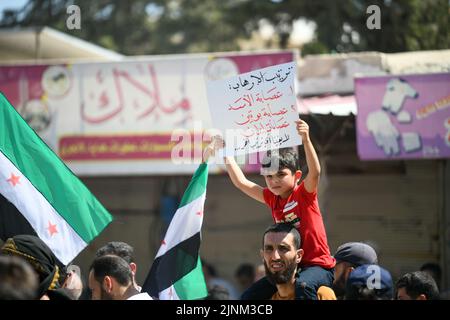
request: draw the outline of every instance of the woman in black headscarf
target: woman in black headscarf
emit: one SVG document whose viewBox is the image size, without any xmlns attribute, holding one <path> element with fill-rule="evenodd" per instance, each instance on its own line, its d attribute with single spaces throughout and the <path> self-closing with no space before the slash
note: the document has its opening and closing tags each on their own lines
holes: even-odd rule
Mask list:
<svg viewBox="0 0 450 320">
<path fill-rule="evenodd" d="M 61 288 L 60 283 L 62 282 L 65 275 L 63 271 L 64 267 L 58 260 L 47 245 L 38 237 L 31 235 L 17 235 L 7 240 L 1 249 L 2 254 L 18 256 L 24 258 L 33 268 L 39 277 L 38 297 L 54 299 L 70 299 Z"/>
</svg>

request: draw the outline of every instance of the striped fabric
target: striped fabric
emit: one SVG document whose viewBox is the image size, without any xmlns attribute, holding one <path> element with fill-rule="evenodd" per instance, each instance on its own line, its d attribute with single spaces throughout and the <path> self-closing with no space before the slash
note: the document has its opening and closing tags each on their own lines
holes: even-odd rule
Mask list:
<svg viewBox="0 0 450 320">
<path fill-rule="evenodd" d="M 47 244 L 62 263 L 67 264 L 71 261 L 112 221 L 112 217 L 89 190 L 85 186 L 65 165 L 28 125 L 16 111 L 3 94 L 0 94 L 0 236 L 3 240 L 17 234 L 32 233 L 38 236 Z"/>
<path fill-rule="evenodd" d="M 169 226 L 143 287 L 143 291 L 147 291 L 150 295 L 159 297 L 162 300 L 191 300 L 203 298 L 207 296 L 207 290 L 199 255 L 199 250 L 201 239 L 201 228 L 203 220 L 203 212 L 206 195 L 206 189 L 208 173 L 208 167 L 206 163 L 202 163 L 195 173 Z"/>
</svg>

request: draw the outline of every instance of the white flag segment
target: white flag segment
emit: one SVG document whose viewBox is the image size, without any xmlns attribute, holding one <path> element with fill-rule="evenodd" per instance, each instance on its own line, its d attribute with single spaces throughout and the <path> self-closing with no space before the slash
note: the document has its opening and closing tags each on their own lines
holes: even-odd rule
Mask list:
<svg viewBox="0 0 450 320">
<path fill-rule="evenodd" d="M 62 218 L 42 195 L 30 182 L 12 163 L 4 154 L 0 152 L 0 186 L 1 194 L 17 208 L 30 224 L 33 228 L 38 236 L 46 243 L 60 261 L 64 264 L 68 264 L 81 251 L 86 247 L 86 244 L 66 221 Z"/>
<path fill-rule="evenodd" d="M 159 250 L 156 256 L 156 258 L 165 254 L 165 253 L 176 245 L 191 237 L 197 233 L 200 232 L 203 220 L 203 214 L 204 204 L 206 196 L 206 191 L 203 195 L 177 210 L 169 226 L 167 233 Z"/>
</svg>

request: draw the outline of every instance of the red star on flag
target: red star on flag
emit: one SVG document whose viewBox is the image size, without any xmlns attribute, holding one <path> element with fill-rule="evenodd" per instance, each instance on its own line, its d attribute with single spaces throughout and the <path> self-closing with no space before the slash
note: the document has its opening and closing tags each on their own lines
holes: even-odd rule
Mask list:
<svg viewBox="0 0 450 320">
<path fill-rule="evenodd" d="M 202 215 L 202 211 L 198 211 L 196 214 L 200 216 Z"/>
<path fill-rule="evenodd" d="M 57 228 L 56 229 L 57 225 L 56 224 L 52 224 L 49 220 L 49 226 L 47 228 L 50 234 L 50 236 L 54 236 L 52 235 L 58 233 Z"/>
<path fill-rule="evenodd" d="M 162 239 L 161 245 L 166 245 L 166 242 L 163 240 Z"/>
<path fill-rule="evenodd" d="M 11 177 L 8 179 L 6 180 L 11 183 L 13 187 L 14 187 L 21 182 L 19 181 L 20 177 L 21 176 L 16 176 L 12 173 L 11 172 Z"/>
</svg>

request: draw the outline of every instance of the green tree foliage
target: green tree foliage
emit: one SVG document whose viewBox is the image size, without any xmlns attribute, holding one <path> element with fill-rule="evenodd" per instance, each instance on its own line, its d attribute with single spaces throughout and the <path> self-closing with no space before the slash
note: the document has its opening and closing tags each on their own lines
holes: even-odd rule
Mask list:
<svg viewBox="0 0 450 320">
<path fill-rule="evenodd" d="M 32 0 L 27 3 L 25 7 L 10 15 L 4 18 L 1 24 L 3 27 L 22 26 L 50 26 L 63 32 L 67 33 L 120 52 L 126 54 L 134 54 L 145 53 L 145 44 L 150 36 L 150 29 L 146 26 L 147 20 L 147 15 L 145 9 L 148 1 L 138 0 L 134 1 L 106 0 L 91 1 L 87 0 L 72 1 L 62 0 Z M 81 15 L 81 30 L 69 30 L 66 26 L 66 20 L 69 16 L 65 10 L 70 4 L 75 4 L 80 7 Z"/>
<path fill-rule="evenodd" d="M 252 12 L 246 21 L 250 25 L 259 19 L 265 18 L 271 21 L 279 33 L 284 30 L 283 25 L 292 25 L 292 21 L 301 18 L 316 22 L 316 38 L 313 45 L 308 46 L 308 49 L 318 50 L 326 47 L 328 51 L 346 52 L 355 51 L 370 51 L 395 52 L 416 50 L 447 49 L 450 44 L 449 32 L 450 28 L 449 21 L 450 10 L 448 0 L 323 0 L 319 1 L 295 0 L 268 0 L 254 1 L 249 0 L 240 2 L 238 12 Z M 366 9 L 371 5 L 376 5 L 380 8 L 381 16 L 381 30 L 369 30 L 365 24 L 369 16 Z M 283 37 L 280 37 L 280 48 L 286 45 Z M 239 19 L 244 19 L 241 15 Z"/>
<path fill-rule="evenodd" d="M 258 30 L 262 18 L 268 21 L 274 26 L 279 48 L 287 48 L 293 21 L 302 18 L 315 23 L 316 27 L 315 39 L 304 47 L 304 51 L 310 53 L 365 51 L 398 52 L 402 51 L 440 49 L 449 48 L 449 0 L 244 0 L 135 0 L 131 1 L 119 0 L 30 0 L 24 8 L 6 14 L 0 23 L 0 27 L 27 26 L 49 26 L 128 55 L 239 50 L 238 40 L 249 39 L 253 31 Z M 67 18 L 66 7 L 71 4 L 80 6 L 82 19 L 81 30 L 67 30 L 65 23 Z M 369 30 L 366 25 L 366 21 L 369 16 L 366 12 L 368 5 L 377 4 L 381 10 L 381 30 Z"/>
<path fill-rule="evenodd" d="M 238 50 L 237 39 L 244 34 L 233 22 L 230 13 L 230 3 L 226 1 L 182 0 L 176 0 L 166 1 L 162 0 L 152 2 L 149 6 L 150 21 L 148 25 L 152 32 L 150 52 L 166 53 L 181 52 L 197 52 L 220 51 Z"/>
</svg>

